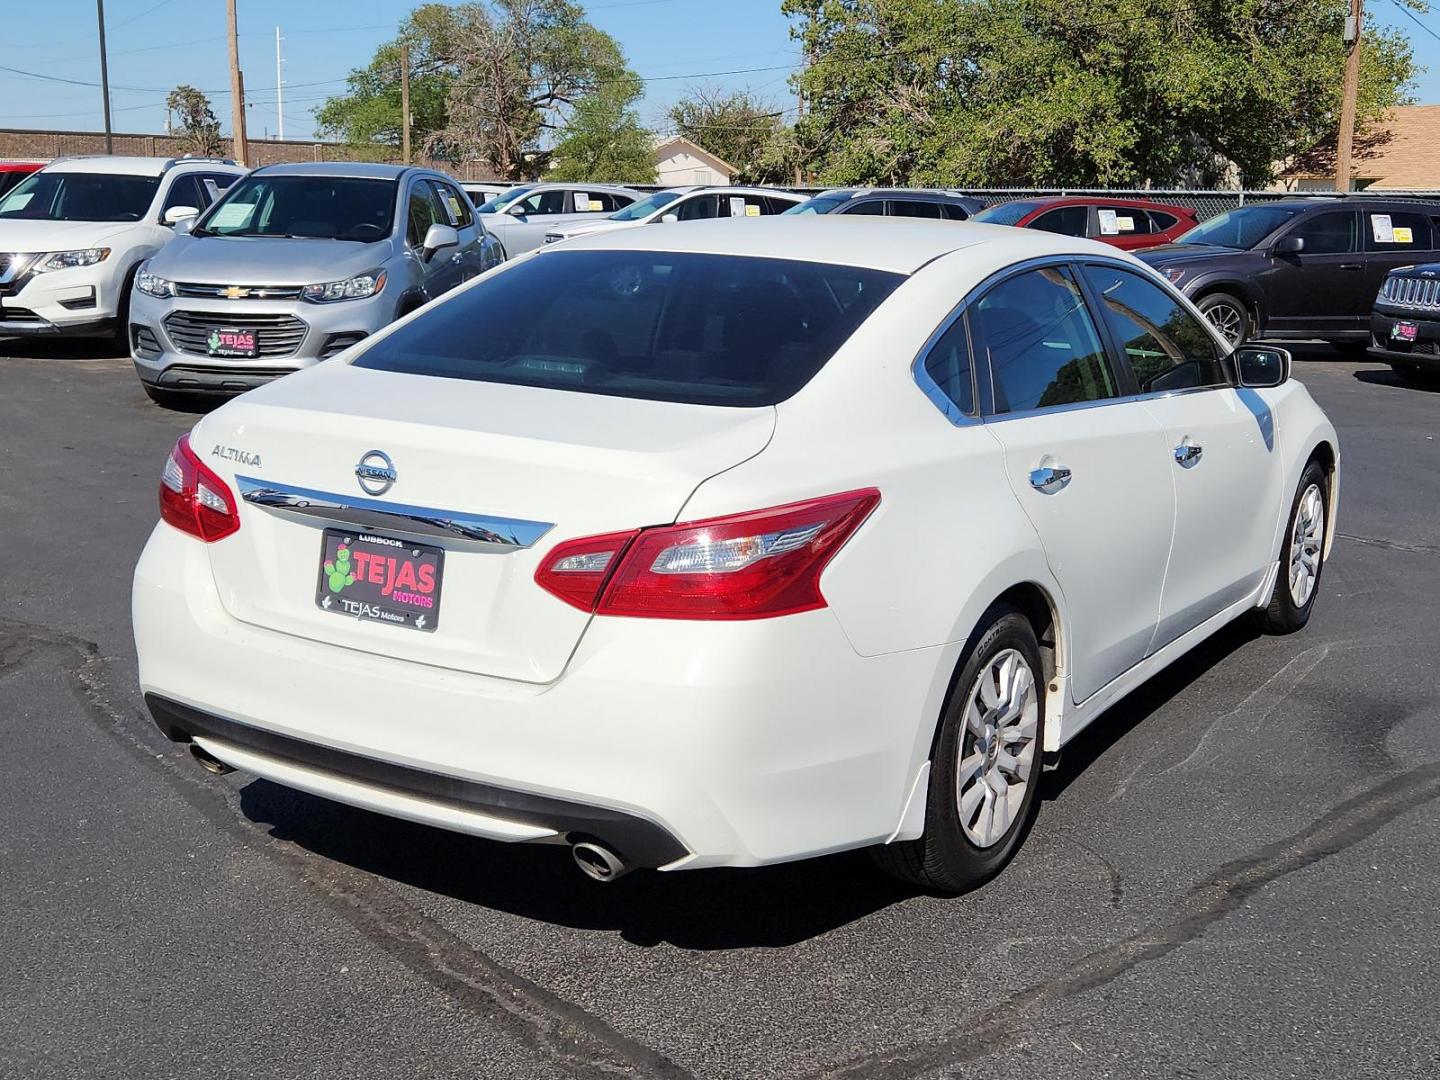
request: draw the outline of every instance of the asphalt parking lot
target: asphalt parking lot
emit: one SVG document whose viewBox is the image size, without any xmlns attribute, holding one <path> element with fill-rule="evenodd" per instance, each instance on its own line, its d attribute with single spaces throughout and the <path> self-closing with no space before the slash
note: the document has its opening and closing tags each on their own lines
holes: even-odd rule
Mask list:
<svg viewBox="0 0 1440 1080">
<path fill-rule="evenodd" d="M 876 875 L 858 854 L 753 872 L 637 873 L 608 888 L 582 879 L 563 848 L 516 848 L 412 826 L 234 775 L 215 779 L 155 732 L 138 697 L 128 607 L 131 568 L 156 518 L 155 487 L 164 453 L 195 418 L 149 404 L 126 361 L 105 359 L 103 347 L 0 344 L 0 1070 L 3 1077 L 897 1077 L 1433 1077 L 1440 1073 L 1440 408 L 1440 393 L 1402 387 L 1382 368 L 1307 350 L 1296 372 L 1331 415 L 1343 441 L 1341 531 L 1310 628 L 1288 639 L 1228 630 L 1113 710 L 1066 751 L 1029 844 L 998 881 L 958 901 L 914 894 Z"/>
</svg>

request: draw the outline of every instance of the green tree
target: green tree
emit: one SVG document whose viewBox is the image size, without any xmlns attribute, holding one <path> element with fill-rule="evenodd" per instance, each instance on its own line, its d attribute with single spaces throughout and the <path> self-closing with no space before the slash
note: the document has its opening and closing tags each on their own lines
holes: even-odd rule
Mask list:
<svg viewBox="0 0 1440 1080">
<path fill-rule="evenodd" d="M 615 40 L 586 21 L 582 8 L 565 0 L 496 0 L 492 7 L 473 3 L 453 8 L 458 27 L 450 51 L 457 74 L 447 95 L 447 124 L 428 139 L 429 151 L 449 160 L 481 160 L 498 176 L 512 180 L 537 176 L 546 155 L 539 153 L 542 141 L 561 126 L 582 100 L 632 77 Z"/>
<path fill-rule="evenodd" d="M 634 106 L 643 93 L 643 85 L 637 77 L 628 74 L 609 81 L 578 101 L 552 152 L 553 167 L 546 175 L 556 180 L 654 183 L 656 175 L 653 135 L 641 126 Z"/>
<path fill-rule="evenodd" d="M 1160 0 L 1097 0 L 1081 6 L 1070 0 L 783 0 L 810 63 L 794 79 L 808 106 L 795 131 L 796 153 L 823 182 L 949 185 L 1137 185 L 1206 184 L 1238 180 L 1247 186 L 1267 183 L 1280 163 L 1336 139 L 1346 0 L 1208 0 L 1180 7 Z M 1371 27 L 1364 33 L 1360 111 L 1362 126 L 1402 100 L 1415 63 L 1403 36 Z"/>
<path fill-rule="evenodd" d="M 726 91 L 699 86 L 670 108 L 667 115 L 677 134 L 699 145 L 736 168 L 735 181 L 741 183 L 781 182 L 789 176 L 784 155 L 775 153 L 775 144 L 783 133 L 782 111 L 756 98 L 747 91 Z"/>
<path fill-rule="evenodd" d="M 226 144 L 220 133 L 220 126 L 209 100 L 203 92 L 189 85 L 179 85 L 167 97 L 167 110 L 177 116 L 179 125 L 178 136 L 178 147 L 186 153 L 204 157 L 219 157 L 226 151 Z"/>
<path fill-rule="evenodd" d="M 446 101 L 456 74 L 451 47 L 458 34 L 459 12 L 445 4 L 429 3 L 414 10 L 401 25 L 397 38 L 380 46 L 367 67 L 353 70 L 347 78 L 348 92 L 330 98 L 314 112 L 320 134 L 355 144 L 382 143 L 399 147 L 402 141 L 401 45 L 409 47 L 412 135 L 413 145 L 418 146 L 447 123 Z"/>
</svg>

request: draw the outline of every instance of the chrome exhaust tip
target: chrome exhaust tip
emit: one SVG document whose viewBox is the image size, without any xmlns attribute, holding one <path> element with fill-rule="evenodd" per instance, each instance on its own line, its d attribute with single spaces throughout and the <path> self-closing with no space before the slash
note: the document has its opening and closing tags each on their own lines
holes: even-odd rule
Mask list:
<svg viewBox="0 0 1440 1080">
<path fill-rule="evenodd" d="M 190 752 L 203 768 L 215 775 L 223 775 L 235 771 L 233 767 L 215 757 L 197 744 L 192 742 L 190 746 Z"/>
<path fill-rule="evenodd" d="M 572 845 L 572 855 L 579 869 L 594 881 L 610 884 L 633 869 L 611 850 L 597 843 L 586 841 Z"/>
</svg>

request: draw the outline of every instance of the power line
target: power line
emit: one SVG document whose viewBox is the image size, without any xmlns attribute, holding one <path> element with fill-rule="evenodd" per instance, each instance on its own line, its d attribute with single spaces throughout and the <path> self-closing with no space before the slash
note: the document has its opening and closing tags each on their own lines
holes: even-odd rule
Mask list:
<svg viewBox="0 0 1440 1080">
<path fill-rule="evenodd" d="M 1393 5 L 1402 12 L 1426 33 L 1440 41 L 1440 34 L 1423 21 L 1399 0 L 1392 0 Z"/>
</svg>

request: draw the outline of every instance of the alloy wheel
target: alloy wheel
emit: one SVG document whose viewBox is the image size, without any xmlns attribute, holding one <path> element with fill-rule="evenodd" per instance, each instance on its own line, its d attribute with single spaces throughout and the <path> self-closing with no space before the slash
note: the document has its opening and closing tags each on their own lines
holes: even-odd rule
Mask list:
<svg viewBox="0 0 1440 1080">
<path fill-rule="evenodd" d="M 1024 655 L 1015 649 L 1005 649 L 993 656 L 977 677 L 968 694 L 956 787 L 960 821 L 967 838 L 979 848 L 989 848 L 1000 841 L 1021 812 L 1035 762 L 1039 704 L 1035 677 Z"/>
<path fill-rule="evenodd" d="M 1318 485 L 1312 484 L 1307 487 L 1298 504 L 1291 540 L 1288 573 L 1289 586 L 1291 598 L 1297 608 L 1304 608 L 1311 598 L 1318 578 L 1323 548 L 1325 524 L 1324 500 Z"/>
<path fill-rule="evenodd" d="M 1240 345 L 1246 315 L 1231 303 L 1220 302 L 1206 308 L 1203 313 L 1209 322 L 1233 345 Z"/>
</svg>

